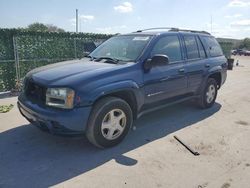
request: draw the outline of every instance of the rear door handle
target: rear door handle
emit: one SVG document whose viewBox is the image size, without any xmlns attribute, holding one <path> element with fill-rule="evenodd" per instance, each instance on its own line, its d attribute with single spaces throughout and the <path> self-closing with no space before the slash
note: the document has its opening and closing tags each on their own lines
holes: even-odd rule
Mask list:
<svg viewBox="0 0 250 188">
<path fill-rule="evenodd" d="M 208 68 L 210 67 L 210 64 L 206 64 L 205 67 Z"/>
<path fill-rule="evenodd" d="M 180 70 L 179 68 L 179 73 L 184 73 L 185 71 L 184 67 L 183 69 L 182 67 Z"/>
</svg>

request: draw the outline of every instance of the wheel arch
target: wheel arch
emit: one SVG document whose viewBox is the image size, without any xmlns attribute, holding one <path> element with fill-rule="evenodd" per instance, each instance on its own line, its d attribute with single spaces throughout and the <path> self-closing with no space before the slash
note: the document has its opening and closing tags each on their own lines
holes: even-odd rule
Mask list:
<svg viewBox="0 0 250 188">
<path fill-rule="evenodd" d="M 138 101 L 137 101 L 135 93 L 132 90 L 128 89 L 123 89 L 125 90 L 120 90 L 111 92 L 104 95 L 99 96 L 94 102 L 93 105 L 93 107 L 96 103 L 104 98 L 109 97 L 114 97 L 119 98 L 127 102 L 130 107 L 132 111 L 134 121 L 137 117 L 138 111 Z"/>
<path fill-rule="evenodd" d="M 133 115 L 133 119 L 136 119 L 137 117 L 138 112 L 142 105 L 144 101 L 144 94 L 142 88 L 140 88 L 138 84 L 135 82 L 131 80 L 124 80 L 126 81 L 122 81 L 109 84 L 105 85 L 101 87 L 97 88 L 91 92 L 89 100 L 90 104 L 93 106 L 100 100 L 106 97 L 116 97 L 121 99 L 127 102 L 131 108 Z"/>
<path fill-rule="evenodd" d="M 210 73 L 207 79 L 211 78 L 215 79 L 218 85 L 218 90 L 221 86 L 222 84 L 222 76 L 221 72 L 217 71 L 216 72 Z"/>
</svg>

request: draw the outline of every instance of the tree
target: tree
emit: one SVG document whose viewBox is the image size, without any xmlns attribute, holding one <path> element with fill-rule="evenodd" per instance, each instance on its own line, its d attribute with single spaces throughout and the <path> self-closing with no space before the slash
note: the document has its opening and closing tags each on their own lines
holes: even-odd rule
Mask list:
<svg viewBox="0 0 250 188">
<path fill-rule="evenodd" d="M 41 23 L 35 22 L 37 23 L 35 23 L 28 25 L 28 28 L 26 28 L 30 31 L 35 31 L 44 32 L 48 30 L 47 26 Z"/>
<path fill-rule="evenodd" d="M 52 32 L 66 32 L 64 30 L 58 27 L 51 24 L 47 24 L 46 27 L 47 27 L 47 31 Z"/>
<path fill-rule="evenodd" d="M 239 49 L 246 49 L 250 50 L 250 38 L 246 38 L 243 40 L 241 40 L 240 44 L 238 46 Z"/>
<path fill-rule="evenodd" d="M 27 30 L 31 31 L 46 32 L 66 32 L 63 29 L 59 28 L 58 27 L 51 24 L 44 25 L 46 24 L 35 22 L 37 23 L 35 23 L 28 25 Z"/>
</svg>

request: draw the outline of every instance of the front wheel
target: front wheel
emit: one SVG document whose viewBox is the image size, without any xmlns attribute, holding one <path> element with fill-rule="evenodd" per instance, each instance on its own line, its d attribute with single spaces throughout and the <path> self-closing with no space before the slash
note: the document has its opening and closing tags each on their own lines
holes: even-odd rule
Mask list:
<svg viewBox="0 0 250 188">
<path fill-rule="evenodd" d="M 92 111 L 88 122 L 88 126 L 86 131 L 86 135 L 89 141 L 96 146 L 102 148 L 111 147 L 116 145 L 120 143 L 124 138 L 127 134 L 131 126 L 133 121 L 132 112 L 130 107 L 127 102 L 119 98 L 113 97 L 106 97 L 97 102 L 94 106 Z"/>
<path fill-rule="evenodd" d="M 210 77 L 207 81 L 207 83 L 201 94 L 200 98 L 198 100 L 198 105 L 202 108 L 209 108 L 213 106 L 215 102 L 217 96 L 218 86 L 217 81 L 215 79 L 211 78 Z"/>
</svg>

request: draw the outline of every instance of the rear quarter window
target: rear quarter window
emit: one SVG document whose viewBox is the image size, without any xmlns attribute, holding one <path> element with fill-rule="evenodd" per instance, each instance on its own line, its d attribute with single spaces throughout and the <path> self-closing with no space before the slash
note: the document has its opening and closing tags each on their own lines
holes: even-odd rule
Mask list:
<svg viewBox="0 0 250 188">
<path fill-rule="evenodd" d="M 223 54 L 222 50 L 219 44 L 215 38 L 210 36 L 202 36 L 201 39 L 202 43 L 203 43 L 208 54 L 210 54 L 211 58 L 212 57 L 222 56 Z"/>
</svg>

